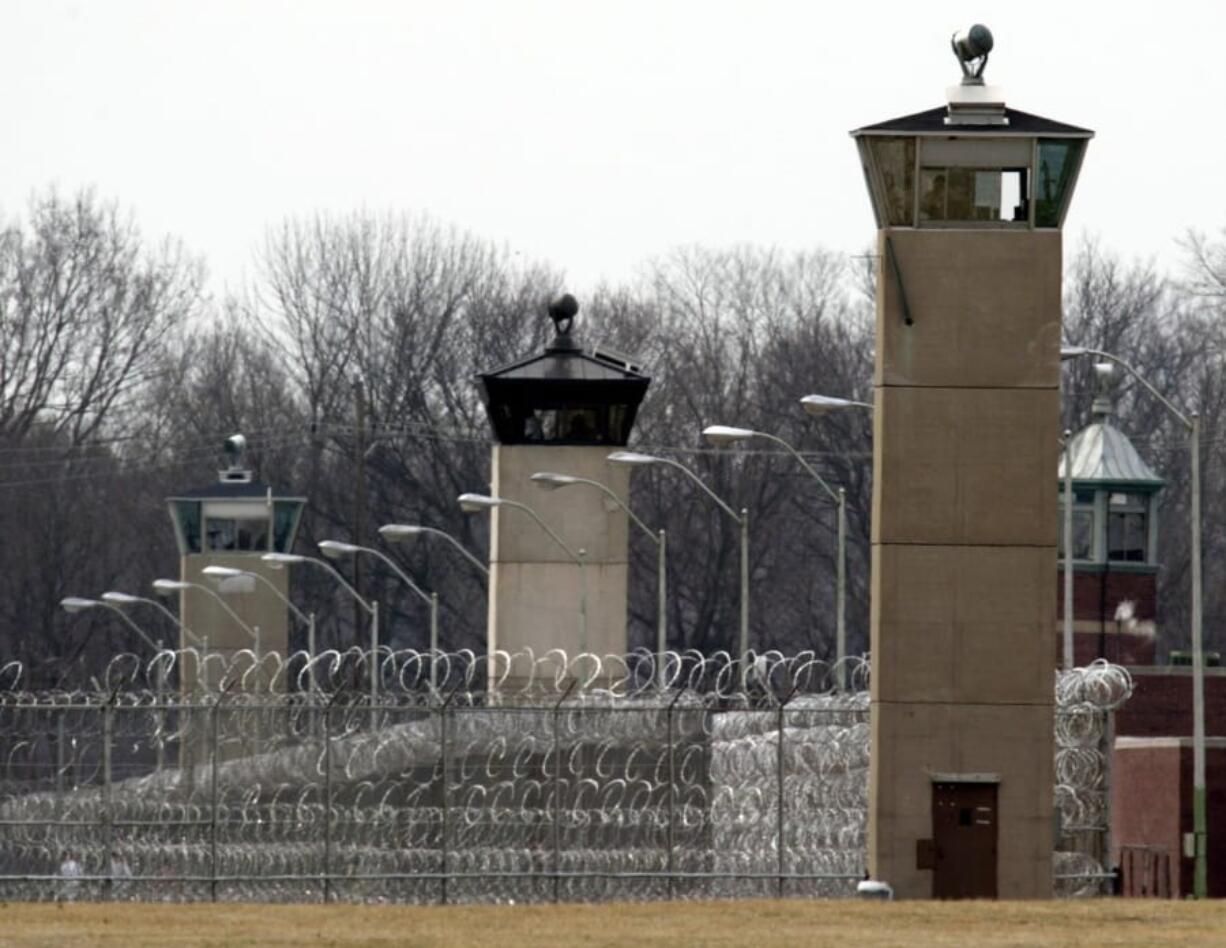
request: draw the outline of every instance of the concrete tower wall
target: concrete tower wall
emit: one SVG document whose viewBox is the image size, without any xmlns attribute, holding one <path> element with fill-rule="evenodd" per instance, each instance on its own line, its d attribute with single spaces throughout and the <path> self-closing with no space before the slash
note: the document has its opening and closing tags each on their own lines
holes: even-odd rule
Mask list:
<svg viewBox="0 0 1226 948">
<path fill-rule="evenodd" d="M 562 648 L 571 656 L 584 650 L 602 654 L 624 654 L 627 648 L 626 621 L 628 519 L 624 511 L 598 489 L 582 484 L 544 492 L 529 479 L 534 472 L 545 471 L 584 477 L 608 486 L 626 502 L 629 494 L 629 469 L 606 461 L 612 447 L 599 446 L 497 445 L 492 449 L 493 495 L 529 505 L 574 550 L 584 550 L 587 576 L 587 642 L 579 641 L 580 566 L 524 511 L 502 506 L 492 510 L 488 648 L 513 652 L 530 646 L 538 656 L 553 648 Z"/>
<path fill-rule="evenodd" d="M 997 881 L 1000 898 L 1050 897 L 1053 836 L 1053 577 L 1057 535 L 1055 466 L 1059 450 L 1058 392 L 1061 297 L 1061 236 L 1059 231 L 892 229 L 879 234 L 875 416 L 872 617 L 872 761 L 869 838 L 870 873 L 894 886 L 899 897 L 929 897 L 933 891 L 933 872 L 920 868 L 919 852 L 933 833 L 933 781 L 938 778 L 998 781 Z M 914 324 L 906 326 L 899 287 L 884 244 L 890 238 Z"/>
<path fill-rule="evenodd" d="M 225 601 L 248 626 L 260 629 L 260 654 L 275 652 L 283 656 L 288 653 L 288 617 L 286 605 L 264 584 L 253 579 L 245 581 L 228 580 L 228 589 L 237 584 L 250 584 L 250 592 L 226 592 Z M 254 648 L 252 637 L 231 618 L 212 596 L 197 589 L 186 589 L 181 594 L 181 617 L 184 624 L 198 636 L 207 635 L 210 653 L 219 652 L 227 655 L 242 649 Z M 288 573 L 286 569 L 277 569 L 262 561 L 259 554 L 213 552 L 183 556 L 181 560 L 181 580 L 217 590 L 216 581 L 202 572 L 206 566 L 218 565 L 257 573 L 265 577 L 284 595 L 288 595 Z M 336 644 L 319 642 L 320 649 Z M 184 681 L 185 687 L 190 687 L 191 681 Z M 184 641 L 184 646 L 192 645 L 191 641 Z"/>
</svg>

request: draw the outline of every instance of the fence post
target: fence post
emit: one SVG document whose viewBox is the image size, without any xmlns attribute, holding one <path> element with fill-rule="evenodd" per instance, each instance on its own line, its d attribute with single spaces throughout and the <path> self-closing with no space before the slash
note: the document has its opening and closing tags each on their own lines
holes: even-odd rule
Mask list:
<svg viewBox="0 0 1226 948">
<path fill-rule="evenodd" d="M 674 742 L 674 710 L 677 703 L 685 692 L 688 685 L 684 683 L 667 707 L 666 720 L 668 774 L 667 795 L 667 894 L 670 901 L 675 897 L 675 789 L 676 784 Z"/>
<path fill-rule="evenodd" d="M 210 897 L 212 902 L 217 902 L 218 866 L 218 766 L 219 744 L 219 717 L 220 707 L 227 695 L 229 688 L 233 686 L 234 679 L 222 686 L 210 710 L 210 800 Z"/>
<path fill-rule="evenodd" d="M 561 864 L 561 768 L 560 717 L 561 707 L 575 687 L 577 679 L 572 678 L 563 694 L 555 704 L 553 714 L 554 773 L 553 814 L 553 900 L 555 904 L 559 899 Z"/>
<path fill-rule="evenodd" d="M 104 884 L 106 896 L 110 897 L 112 893 L 111 878 L 111 867 L 113 860 L 113 822 L 114 818 L 112 808 L 112 760 L 114 729 L 114 706 L 118 692 L 118 687 L 110 696 L 103 708 L 103 749 L 103 865 L 101 875 L 105 875 L 106 879 Z"/>
<path fill-rule="evenodd" d="M 441 787 L 441 825 L 440 848 L 440 900 L 443 905 L 448 904 L 449 844 L 449 807 L 448 800 L 449 760 L 447 734 L 447 713 L 450 703 L 463 684 L 462 679 L 450 692 L 439 707 Z"/>
<path fill-rule="evenodd" d="M 333 799 L 332 776 L 333 771 L 332 760 L 332 728 L 331 719 L 333 706 L 343 693 L 343 688 L 338 688 L 324 708 L 323 719 L 324 758 L 324 795 L 323 804 L 324 826 L 324 844 L 322 874 L 322 897 L 325 904 L 329 903 L 331 896 L 332 805 Z"/>
<path fill-rule="evenodd" d="M 781 899 L 784 894 L 784 877 L 786 866 L 785 852 L 784 775 L 784 751 L 785 707 L 792 699 L 799 685 L 793 684 L 792 689 L 779 705 L 777 713 L 778 736 L 777 743 L 777 867 L 778 878 L 777 895 Z"/>
</svg>

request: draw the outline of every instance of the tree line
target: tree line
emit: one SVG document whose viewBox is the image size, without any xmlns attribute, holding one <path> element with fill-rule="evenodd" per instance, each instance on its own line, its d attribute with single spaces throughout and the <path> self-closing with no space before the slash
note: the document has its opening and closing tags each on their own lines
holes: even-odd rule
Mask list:
<svg viewBox="0 0 1226 948">
<path fill-rule="evenodd" d="M 269 230 L 251 284 L 221 299 L 207 294 L 204 263 L 175 240 L 149 241 L 117 206 L 87 193 L 36 195 L 23 215 L 0 220 L 0 537 L 0 665 L 16 658 L 42 683 L 89 677 L 116 651 L 140 648 L 124 625 L 101 610 L 70 617 L 58 608 L 60 598 L 115 589 L 145 595 L 153 578 L 177 574 L 178 556 L 164 498 L 215 479 L 224 437 L 242 431 L 256 472 L 280 492 L 310 498 L 298 542 L 305 552 L 327 537 L 375 546 L 380 523 L 419 523 L 447 530 L 482 557 L 488 540 L 486 519 L 462 515 L 454 498 L 488 486 L 490 431 L 473 377 L 543 347 L 552 331 L 544 305 L 567 288 L 558 269 L 420 216 L 366 213 L 293 218 Z M 711 451 L 698 434 L 708 424 L 732 424 L 777 434 L 799 448 L 829 483 L 846 489 L 849 533 L 848 624 L 851 651 L 867 649 L 872 423 L 867 411 L 808 418 L 797 400 L 809 392 L 872 401 L 874 261 L 819 248 L 791 253 L 756 246 L 693 247 L 646 262 L 636 280 L 587 291 L 577 326 L 581 341 L 636 355 L 653 379 L 636 426 L 635 446 L 682 459 L 734 506 L 750 509 L 754 639 L 760 649 L 834 651 L 835 507 L 791 458 L 764 443 L 737 450 Z M 1078 247 L 1065 274 L 1065 341 L 1113 352 L 1135 365 L 1172 403 L 1201 413 L 1206 633 L 1210 645 L 1226 645 L 1226 480 L 1220 460 L 1226 450 L 1226 230 L 1185 236 L 1178 273 L 1123 259 L 1093 241 Z M 633 477 L 632 504 L 645 522 L 670 531 L 670 645 L 707 651 L 734 647 L 737 633 L 737 525 L 667 470 L 641 469 Z M 1153 398 L 1125 376 L 1117 389 L 1116 422 L 1167 480 L 1162 507 L 1158 617 L 1170 648 L 1186 643 L 1189 616 L 1188 453 L 1185 432 Z M 439 591 L 444 647 L 482 649 L 485 635 L 484 577 L 445 546 L 385 547 L 424 588 Z M 371 559 L 341 566 L 383 605 L 385 635 L 393 646 L 426 646 L 426 608 Z M 353 608 L 333 587 L 297 570 L 292 595 L 320 617 L 320 645 L 344 647 L 357 641 Z M 635 646 L 655 642 L 654 549 L 644 537 L 631 536 L 630 642 Z M 1074 431 L 1087 424 L 1094 391 L 1092 367 L 1078 360 L 1064 368 L 1063 424 Z M 137 617 L 172 641 L 154 613 Z"/>
</svg>

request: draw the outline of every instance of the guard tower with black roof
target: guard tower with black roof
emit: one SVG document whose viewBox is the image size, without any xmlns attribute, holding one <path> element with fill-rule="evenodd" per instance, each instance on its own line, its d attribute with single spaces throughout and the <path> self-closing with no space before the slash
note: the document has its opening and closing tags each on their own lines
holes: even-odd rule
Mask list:
<svg viewBox="0 0 1226 948">
<path fill-rule="evenodd" d="M 627 647 L 628 520 L 624 511 L 598 490 L 579 485 L 562 490 L 542 490 L 530 479 L 535 472 L 562 474 L 597 481 L 628 502 L 629 476 L 626 467 L 608 463 L 607 454 L 626 444 L 650 380 L 633 360 L 604 350 L 582 348 L 571 330 L 579 305 L 569 293 L 549 306 L 556 334 L 544 351 L 477 377 L 496 442 L 492 450 L 491 496 L 514 503 L 492 505 L 491 521 L 488 649 L 514 652 L 530 647 L 539 655 L 558 647 L 571 656 L 581 652 L 624 654 Z M 516 504 L 531 508 L 570 550 L 565 549 Z"/>
<path fill-rule="evenodd" d="M 1091 131 L 1005 106 L 1004 93 L 981 76 L 994 40 L 986 27 L 976 26 L 951 42 L 963 75 L 942 106 L 854 130 L 878 230 L 871 648 L 871 755 L 868 846 L 869 872 L 905 898 L 1048 898 L 1052 897 L 1054 598 L 1049 590 L 1056 557 L 1056 491 L 1051 469 L 1059 450 L 1062 228 Z"/>
</svg>

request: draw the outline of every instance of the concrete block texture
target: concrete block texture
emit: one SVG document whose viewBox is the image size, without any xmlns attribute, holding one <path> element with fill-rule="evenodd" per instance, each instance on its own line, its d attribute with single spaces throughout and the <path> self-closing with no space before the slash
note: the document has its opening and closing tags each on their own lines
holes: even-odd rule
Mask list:
<svg viewBox="0 0 1226 948">
<path fill-rule="evenodd" d="M 1058 387 L 1061 310 L 1062 233 L 1055 231 L 959 230 L 891 230 L 879 232 L 880 276 L 877 283 L 878 307 L 876 385 L 991 388 L 996 387 Z M 888 235 L 914 324 L 905 325 L 900 289 L 885 244 Z"/>
<path fill-rule="evenodd" d="M 1049 590 L 1055 563 L 1055 548 L 1015 546 L 992 547 L 881 544 L 873 545 L 871 647 L 874 663 L 871 685 L 873 699 L 892 701 L 1050 704 L 1052 700 L 1054 602 Z"/>
<path fill-rule="evenodd" d="M 917 869 L 916 841 L 933 837 L 932 782 L 936 775 L 992 775 L 998 778 L 998 836 L 997 879 L 998 897 L 1005 899 L 1052 897 L 1053 787 L 1054 780 L 1052 746 L 1053 708 L 1048 705 L 960 704 L 873 702 L 871 714 L 873 749 L 870 778 L 869 871 L 873 878 L 890 882 L 899 898 L 928 898 L 932 896 L 933 871 Z"/>
<path fill-rule="evenodd" d="M 288 611 L 286 605 L 263 583 L 251 579 L 248 583 L 228 581 L 224 601 L 248 626 L 259 629 L 261 653 L 277 652 L 284 655 L 288 647 Z M 232 619 L 213 597 L 196 588 L 181 592 L 181 621 L 198 636 L 208 634 L 210 650 L 236 650 L 254 647 L 253 638 Z M 270 581 L 283 596 L 288 594 L 288 570 L 274 568 L 260 560 L 260 554 L 210 553 L 189 555 L 181 559 L 181 579 L 219 592 L 217 581 L 201 572 L 207 566 L 218 565 L 257 573 Z"/>
<path fill-rule="evenodd" d="M 1058 409 L 1059 392 L 1052 389 L 877 388 L 875 399 L 874 502 L 872 529 L 874 543 L 905 543 L 1055 546 L 1057 526 L 1055 465 L 1059 450 Z"/>
<path fill-rule="evenodd" d="M 588 563 L 625 563 L 627 559 L 627 516 L 613 501 L 597 489 L 586 485 L 574 485 L 551 491 L 542 489 L 530 480 L 532 474 L 542 471 L 583 477 L 606 485 L 624 501 L 628 501 L 630 468 L 609 463 L 606 456 L 616 448 L 580 446 L 497 445 L 493 448 L 491 493 L 530 506 L 573 550 L 584 549 Z M 571 562 L 570 558 L 525 511 L 500 506 L 491 512 L 491 561 L 514 563 Z"/>
<path fill-rule="evenodd" d="M 627 567 L 625 563 L 593 563 L 585 566 L 587 589 L 587 641 L 582 641 L 579 625 L 580 567 L 569 563 L 511 563 L 503 561 L 491 563 L 488 648 L 513 652 L 529 647 L 539 656 L 551 649 L 560 648 L 572 657 L 582 651 L 621 655 L 627 651 L 626 615 Z"/>
</svg>

